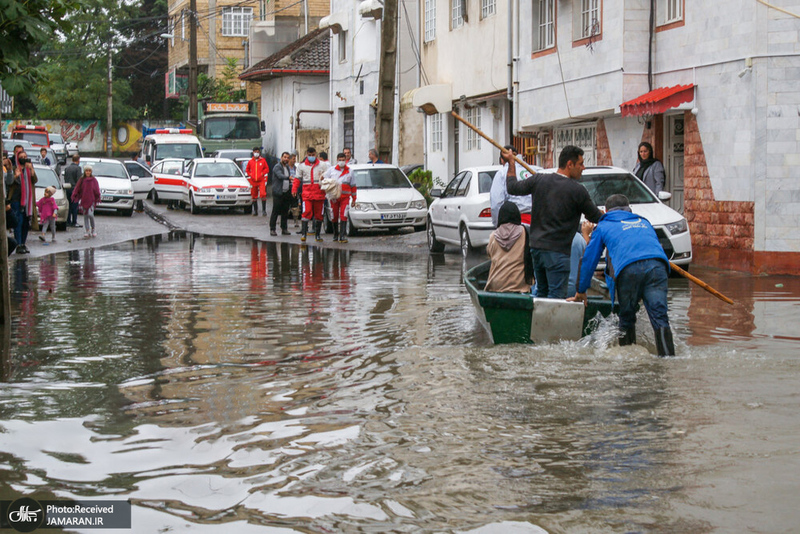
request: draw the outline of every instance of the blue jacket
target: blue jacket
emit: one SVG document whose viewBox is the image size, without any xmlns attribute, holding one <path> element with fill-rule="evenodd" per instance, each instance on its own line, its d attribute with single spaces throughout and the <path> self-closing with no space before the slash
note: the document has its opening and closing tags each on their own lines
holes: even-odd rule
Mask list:
<svg viewBox="0 0 800 534">
<path fill-rule="evenodd" d="M 625 267 L 634 262 L 646 259 L 660 259 L 668 265 L 669 261 L 652 226 L 644 217 L 622 210 L 614 210 L 603 215 L 593 233 L 584 253 L 580 270 L 580 278 L 577 291 L 584 294 L 590 286 L 592 276 L 604 249 L 607 249 L 605 274 L 612 301 L 615 295 L 615 280 Z"/>
</svg>

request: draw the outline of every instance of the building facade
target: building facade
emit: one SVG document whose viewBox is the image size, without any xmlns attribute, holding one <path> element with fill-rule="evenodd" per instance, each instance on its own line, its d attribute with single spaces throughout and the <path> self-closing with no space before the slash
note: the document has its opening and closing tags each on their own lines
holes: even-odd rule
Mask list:
<svg viewBox="0 0 800 534">
<path fill-rule="evenodd" d="M 800 263 L 800 106 L 800 2 L 788 0 L 776 7 L 744 0 L 726 1 L 724 9 L 711 0 L 626 0 L 620 3 L 600 0 L 535 0 L 520 2 L 515 24 L 519 37 L 516 49 L 513 128 L 537 141 L 538 163 L 549 166 L 566 143 L 584 147 L 587 164 L 614 165 L 632 170 L 637 158 L 637 145 L 644 140 L 650 141 L 667 171 L 667 191 L 672 192 L 671 206 L 685 214 L 692 233 L 695 262 L 756 272 L 798 272 Z"/>
</svg>

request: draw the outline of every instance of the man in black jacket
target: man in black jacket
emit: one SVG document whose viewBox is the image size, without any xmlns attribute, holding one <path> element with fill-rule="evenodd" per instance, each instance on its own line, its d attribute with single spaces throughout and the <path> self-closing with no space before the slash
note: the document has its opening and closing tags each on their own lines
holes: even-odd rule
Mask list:
<svg viewBox="0 0 800 534">
<path fill-rule="evenodd" d="M 557 172 L 552 174 L 538 173 L 522 181 L 517 181 L 515 165 L 509 165 L 506 177 L 507 192 L 511 195 L 532 195 L 532 211 L 530 233 L 530 243 L 538 297 L 563 299 L 567 297 L 567 289 L 570 270 L 571 245 L 580 223 L 581 214 L 594 223 L 598 222 L 602 214 L 593 202 L 587 190 L 578 182 L 584 168 L 583 149 L 570 145 L 564 148 L 559 157 Z M 500 153 L 505 161 L 514 161 L 513 153 L 506 149 Z"/>
<path fill-rule="evenodd" d="M 281 231 L 282 235 L 290 235 L 287 222 L 289 209 L 292 201 L 291 186 L 291 177 L 290 170 L 288 165 L 290 157 L 289 152 L 283 152 L 279 164 L 272 168 L 272 181 L 273 207 L 270 219 L 270 236 L 277 236 L 276 225 L 279 214 L 281 218 Z"/>
<path fill-rule="evenodd" d="M 69 201 L 69 209 L 66 224 L 69 227 L 82 227 L 82 225 L 78 224 L 78 212 L 79 202 L 73 202 L 71 198 L 76 185 L 83 173 L 80 166 L 79 167 L 80 158 L 79 154 L 73 155 L 71 164 L 67 166 L 64 172 L 64 182 L 70 186 L 67 193 L 67 197 Z"/>
</svg>

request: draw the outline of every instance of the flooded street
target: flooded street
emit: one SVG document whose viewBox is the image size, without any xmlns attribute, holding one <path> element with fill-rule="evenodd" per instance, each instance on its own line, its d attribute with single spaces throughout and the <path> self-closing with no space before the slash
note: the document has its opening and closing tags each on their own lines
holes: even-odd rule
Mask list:
<svg viewBox="0 0 800 534">
<path fill-rule="evenodd" d="M 800 519 L 795 497 L 800 487 L 800 277 L 764 277 L 693 268 L 693 273 L 737 302 L 730 307 L 683 279 L 670 280 L 670 313 L 679 357 L 661 360 L 651 355 L 653 334 L 642 310 L 639 317 L 639 347 L 608 347 L 598 338 L 547 346 L 493 345 L 479 324 L 461 279 L 462 261 L 458 254 L 432 256 L 350 251 L 175 233 L 106 247 L 19 260 L 11 264 L 14 324 L 0 387 L 0 498 L 131 499 L 133 532 L 542 532 L 793 532 Z"/>
</svg>

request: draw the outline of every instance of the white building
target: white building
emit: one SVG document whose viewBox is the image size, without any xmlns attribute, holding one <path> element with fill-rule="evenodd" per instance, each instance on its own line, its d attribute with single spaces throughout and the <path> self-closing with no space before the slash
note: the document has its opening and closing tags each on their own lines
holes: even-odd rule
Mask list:
<svg viewBox="0 0 800 534">
<path fill-rule="evenodd" d="M 421 88 L 414 96 L 415 106 L 436 99 L 435 93 L 445 94 L 440 113 L 426 117 L 425 138 L 426 167 L 440 183 L 446 183 L 459 169 L 469 166 L 493 164 L 498 161 L 499 151 L 449 114 L 451 108 L 469 122 L 500 143 L 505 144 L 511 141 L 509 85 L 511 40 L 508 35 L 509 24 L 508 3 L 495 0 L 480 0 L 472 3 L 461 0 L 420 0 L 421 54 L 423 67 Z"/>
<path fill-rule="evenodd" d="M 330 86 L 330 108 L 333 112 L 332 117 L 331 152 L 332 157 L 346 147 L 352 149 L 355 158 L 362 163 L 367 161 L 368 150 L 376 146 L 376 112 L 381 53 L 381 41 L 382 5 L 376 0 L 331 0 L 331 15 L 320 22 L 320 26 L 331 30 Z M 422 156 L 421 133 L 414 121 L 401 123 L 399 119 L 401 96 L 418 85 L 419 67 L 413 44 L 416 37 L 416 2 L 409 0 L 399 0 L 395 118 L 393 149 L 394 163 L 404 164 Z"/>
<path fill-rule="evenodd" d="M 649 0 L 606 1 L 602 0 L 533 0 L 518 3 L 515 80 L 519 82 L 514 98 L 514 129 L 537 138 L 541 164 L 551 164 L 563 145 L 576 144 L 585 148 L 587 164 L 612 164 L 632 170 L 639 141 L 649 140 L 668 171 L 667 190 L 673 192 L 673 208 L 684 210 L 692 232 L 696 262 L 761 272 L 799 272 L 800 264 L 800 56 L 800 1 L 787 0 L 765 3 L 747 0 L 714 1 L 656 0 L 652 26 Z"/>
<path fill-rule="evenodd" d="M 302 156 L 308 146 L 315 146 L 318 151 L 329 151 L 330 145 L 329 131 L 331 122 L 330 97 L 328 80 L 330 55 L 328 30 L 318 29 L 311 32 L 245 71 L 240 77 L 243 81 L 261 81 L 261 117 L 267 127 L 262 141 L 266 154 L 279 157 L 282 152 L 297 150 Z"/>
</svg>

